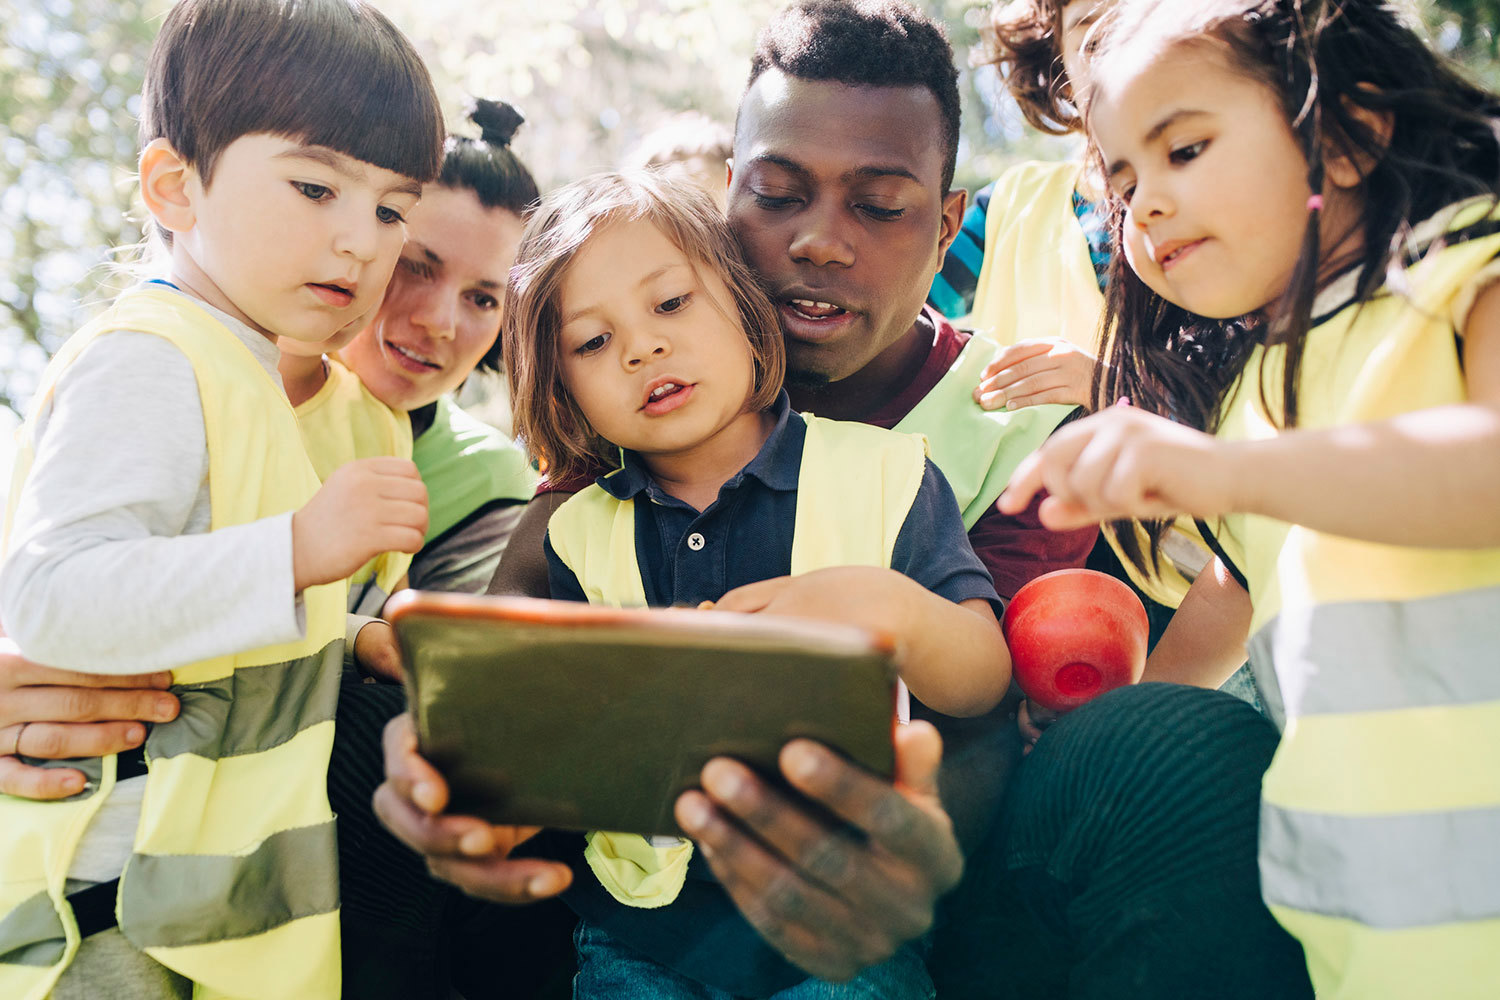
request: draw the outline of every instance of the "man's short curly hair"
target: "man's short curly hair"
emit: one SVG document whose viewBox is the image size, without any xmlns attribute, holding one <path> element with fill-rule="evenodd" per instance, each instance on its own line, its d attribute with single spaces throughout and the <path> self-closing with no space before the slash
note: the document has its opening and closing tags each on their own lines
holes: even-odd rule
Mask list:
<svg viewBox="0 0 1500 1000">
<path fill-rule="evenodd" d="M 944 194 L 951 187 L 956 161 L 960 122 L 960 103 L 954 54 L 942 26 L 903 0 L 798 0 L 777 13 L 759 35 L 747 87 L 768 69 L 777 69 L 798 79 L 836 82 L 844 85 L 893 87 L 920 86 L 929 89 L 939 105 L 946 158 L 943 176 Z"/>
</svg>

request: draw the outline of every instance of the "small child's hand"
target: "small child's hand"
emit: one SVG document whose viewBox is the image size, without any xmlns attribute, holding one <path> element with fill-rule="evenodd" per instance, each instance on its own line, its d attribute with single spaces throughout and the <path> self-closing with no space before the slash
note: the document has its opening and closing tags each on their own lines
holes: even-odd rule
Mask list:
<svg viewBox="0 0 1500 1000">
<path fill-rule="evenodd" d="M 1022 340 L 1004 348 L 984 370 L 979 384 L 973 391 L 974 399 L 986 410 L 1011 409 L 1047 403 L 1089 406 L 1091 401 L 1090 389 L 1096 360 L 1092 354 L 1061 337 Z"/>
<path fill-rule="evenodd" d="M 413 462 L 392 456 L 356 460 L 337 468 L 309 502 L 293 515 L 292 523 L 295 590 L 347 578 L 377 554 L 389 551 L 415 553 L 422 546 L 428 522 L 426 489 Z"/>
</svg>

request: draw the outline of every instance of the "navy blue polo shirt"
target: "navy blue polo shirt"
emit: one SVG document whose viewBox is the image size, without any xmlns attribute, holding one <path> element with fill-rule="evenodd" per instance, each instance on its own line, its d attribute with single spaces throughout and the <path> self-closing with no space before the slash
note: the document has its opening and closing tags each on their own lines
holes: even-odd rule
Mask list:
<svg viewBox="0 0 1500 1000">
<path fill-rule="evenodd" d="M 648 605 L 656 607 L 715 601 L 739 586 L 790 574 L 799 475 L 807 425 L 793 414 L 784 390 L 773 405 L 776 424 L 756 457 L 723 485 L 715 502 L 702 512 L 662 490 L 651 478 L 640 455 L 626 451 L 623 467 L 596 482 L 617 500 L 636 500 L 636 552 Z M 976 598 L 998 602 L 991 577 L 970 546 L 956 499 L 941 472 L 928 459 L 921 486 L 894 544 L 891 567 L 938 595 L 955 602 Z M 556 554 L 548 538 L 544 545 L 549 567 L 550 592 L 554 599 L 585 601 L 585 594 L 574 574 Z M 865 484 L 853 482 L 844 485 L 855 491 Z"/>
<path fill-rule="evenodd" d="M 640 456 L 626 451 L 623 468 L 597 481 L 618 500 L 636 499 L 636 551 L 648 603 L 653 607 L 714 601 L 738 586 L 788 574 L 806 425 L 792 413 L 785 391 L 772 406 L 777 423 L 756 457 L 722 487 L 716 501 L 702 512 L 661 490 L 650 477 Z M 691 859 L 686 885 L 674 903 L 652 910 L 620 905 L 604 890 L 582 859 L 581 838 L 553 835 L 553 844 L 538 852 L 571 863 L 575 879 L 564 897 L 580 916 L 652 959 L 698 981 L 739 996 L 765 996 L 808 978 L 767 944 L 738 911 L 697 852 Z M 890 566 L 948 600 L 984 599 L 1001 608 L 990 576 L 970 546 L 955 497 L 940 471 L 928 460 L 918 494 L 897 537 Z M 576 576 L 555 553 L 549 539 L 544 543 L 554 599 L 586 600 Z M 854 491 L 863 483 L 840 484 Z"/>
</svg>

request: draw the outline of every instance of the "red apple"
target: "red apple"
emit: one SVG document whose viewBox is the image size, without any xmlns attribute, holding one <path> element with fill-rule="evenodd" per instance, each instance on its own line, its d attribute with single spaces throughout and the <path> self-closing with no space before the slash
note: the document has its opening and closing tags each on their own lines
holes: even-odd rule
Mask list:
<svg viewBox="0 0 1500 1000">
<path fill-rule="evenodd" d="M 1012 659 L 1015 680 L 1031 702 L 1064 713 L 1111 689 L 1139 681 L 1145 664 L 1149 626 L 1143 603 L 1126 584 L 1106 574 L 1086 569 L 1068 569 L 1048 573 L 1029 582 L 1017 592 L 1005 611 L 1003 626 Z"/>
</svg>

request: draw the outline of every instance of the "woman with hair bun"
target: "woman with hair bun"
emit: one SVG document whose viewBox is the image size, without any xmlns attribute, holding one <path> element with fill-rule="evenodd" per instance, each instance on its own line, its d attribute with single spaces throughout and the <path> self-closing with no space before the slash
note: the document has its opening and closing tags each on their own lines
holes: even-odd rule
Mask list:
<svg viewBox="0 0 1500 1000">
<path fill-rule="evenodd" d="M 341 358 L 375 397 L 395 411 L 408 413 L 414 438 L 413 457 L 429 490 L 430 520 L 424 548 L 411 560 L 410 585 L 418 589 L 482 592 L 490 580 L 521 510 L 533 493 L 535 480 L 523 451 L 499 431 L 461 411 L 450 396 L 476 368 L 498 370 L 501 299 L 523 228 L 523 216 L 539 197 L 536 182 L 508 145 L 524 117 L 507 102 L 478 100 L 468 118 L 481 128 L 480 138 L 449 136 L 439 180 L 424 189 L 422 203 L 408 224 L 408 239 L 375 321 L 341 352 Z"/>
</svg>

